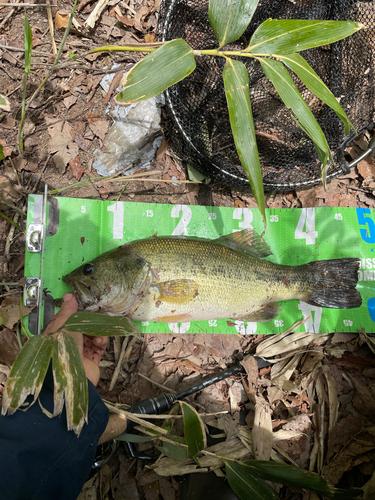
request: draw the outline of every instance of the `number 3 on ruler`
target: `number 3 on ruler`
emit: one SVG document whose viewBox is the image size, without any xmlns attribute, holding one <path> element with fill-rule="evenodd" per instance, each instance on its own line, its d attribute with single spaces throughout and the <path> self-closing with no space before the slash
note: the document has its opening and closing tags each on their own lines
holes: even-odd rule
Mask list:
<svg viewBox="0 0 375 500">
<path fill-rule="evenodd" d="M 180 211 L 182 211 L 182 216 L 176 227 L 172 233 L 172 235 L 188 235 L 187 227 L 192 217 L 192 213 L 190 207 L 186 205 L 181 205 L 179 204 L 172 207 L 171 218 L 175 218 L 179 217 Z"/>
<path fill-rule="evenodd" d="M 310 245 L 314 244 L 317 237 L 318 237 L 318 233 L 315 229 L 315 208 L 303 208 L 297 227 L 295 231 L 295 239 L 306 239 L 306 245 Z M 306 223 L 306 231 L 303 230 Z"/>
<path fill-rule="evenodd" d="M 251 224 L 253 220 L 253 215 L 252 211 L 248 208 L 235 208 L 233 212 L 233 219 L 236 219 L 241 220 L 243 215 L 244 220 L 239 222 L 238 224 L 241 229 L 245 229 L 249 228 L 252 229 L 252 225 Z M 234 232 L 240 231 L 240 229 L 233 229 L 233 233 Z"/>
</svg>

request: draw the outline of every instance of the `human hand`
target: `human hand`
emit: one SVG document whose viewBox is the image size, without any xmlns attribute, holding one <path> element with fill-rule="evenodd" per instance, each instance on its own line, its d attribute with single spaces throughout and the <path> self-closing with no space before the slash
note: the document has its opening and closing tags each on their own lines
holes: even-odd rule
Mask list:
<svg viewBox="0 0 375 500">
<path fill-rule="evenodd" d="M 75 332 L 68 332 L 76 342 L 81 356 L 87 377 L 95 386 L 98 384 L 100 377 L 99 363 L 105 350 L 106 350 L 108 342 L 108 337 L 102 336 L 90 336 Z M 63 302 L 60 311 L 54 316 L 44 332 L 46 334 L 54 332 L 63 325 L 72 314 L 78 311 L 78 304 L 76 299 L 72 293 L 66 293 L 63 298 Z M 57 337 L 57 333 L 52 336 Z"/>
</svg>

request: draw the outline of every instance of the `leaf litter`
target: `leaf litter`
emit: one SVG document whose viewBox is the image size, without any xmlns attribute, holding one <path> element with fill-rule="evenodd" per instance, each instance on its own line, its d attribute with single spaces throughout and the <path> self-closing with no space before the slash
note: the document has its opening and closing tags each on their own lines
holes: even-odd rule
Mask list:
<svg viewBox="0 0 375 500">
<path fill-rule="evenodd" d="M 202 418 L 208 433 L 215 429 L 226 439 L 206 449 L 224 456 L 241 459 L 253 458 L 259 453 L 279 462 L 294 463 L 306 469 L 319 470 L 336 485 L 366 484 L 368 499 L 375 493 L 374 425 L 375 347 L 373 339 L 365 334 L 333 334 L 324 337 L 290 332 L 284 337 L 269 338 L 240 336 L 186 335 L 182 337 L 146 334 L 146 342 L 134 341 L 120 364 L 121 341 L 113 340 L 102 362 L 99 390 L 103 398 L 116 404 L 130 405 L 164 390 L 181 390 L 226 367 L 243 354 L 247 377 L 240 375 L 225 380 L 187 398 L 186 402 L 202 414 L 216 413 Z M 30 110 L 28 127 L 25 134 L 25 157 L 18 156 L 16 139 L 19 116 L 15 113 L 22 97 L 23 53 L 0 48 L 0 88 L 10 101 L 11 111 L 0 111 L 0 141 L 6 159 L 1 166 L 0 200 L 23 209 L 26 193 L 41 192 L 45 181 L 54 189 L 63 188 L 97 174 L 92 170 L 93 150 L 102 148 L 111 123 L 105 113 L 107 103 L 113 105 L 114 88 L 106 93 L 98 86 L 103 74 L 96 73 L 116 63 L 125 65 L 125 72 L 140 58 L 136 55 L 93 54 L 85 59 L 89 71 L 62 68 L 54 75 Z M 121 446 L 118 455 L 85 485 L 79 500 L 102 498 L 161 498 L 171 500 L 179 498 L 179 485 L 172 476 L 197 470 L 197 464 L 192 460 L 177 462 L 163 456 L 149 469 L 127 457 Z M 189 172 L 169 149 L 165 140 L 150 168 L 160 171 L 159 181 L 130 182 L 120 197 L 125 201 L 196 204 L 208 206 L 256 207 L 249 193 L 197 183 L 192 190 L 177 182 L 189 179 Z M 94 12 L 94 27 L 90 37 L 83 37 L 78 31 L 69 35 L 62 59 L 67 63 L 69 54 L 80 54 L 96 46 L 111 43 L 125 44 L 144 40 L 149 43 L 155 38 L 159 1 L 131 0 L 105 6 L 101 18 Z M 291 208 L 321 206 L 348 206 L 375 207 L 375 170 L 373 160 L 368 158 L 359 163 L 352 171 L 327 185 L 327 190 L 317 187 L 268 197 L 268 208 Z M 19 317 L 20 287 L 1 287 L 2 300 L 0 316 L 4 320 L 0 330 L 0 382 L 9 375 L 9 366 L 17 352 L 16 330 Z M 23 274 L 24 235 L 17 230 L 5 261 L 0 261 L 1 282 L 18 282 Z M 51 63 L 52 48 L 41 11 L 29 11 L 36 52 L 32 62 Z M 98 189 L 93 184 L 61 192 L 62 196 L 117 199 L 125 184 L 112 180 Z M 23 49 L 23 12 L 15 11 L 2 31 L 2 44 Z M 365 132 L 346 152 L 348 158 L 355 159 L 367 148 L 370 138 Z M 77 19 L 83 26 L 100 2 L 91 3 L 84 0 L 78 6 Z M 218 458 L 197 453 L 202 470 L 212 470 L 224 464 Z M 272 360 L 272 367 L 259 371 L 254 361 L 245 355 L 255 351 Z M 43 65 L 32 65 L 33 83 L 39 84 L 46 74 Z M 11 224 L 0 219 L 1 245 L 5 246 Z M 156 453 L 151 443 L 136 445 L 140 451 Z M 0 209 L 13 219 L 16 212 L 3 204 Z M 290 498 L 290 491 L 284 488 L 279 491 L 281 498 Z M 68 12 L 73 2 L 65 2 L 63 8 Z M 55 33 L 56 43 L 60 42 L 62 35 Z M 57 9 L 52 8 L 54 18 L 59 17 Z"/>
</svg>

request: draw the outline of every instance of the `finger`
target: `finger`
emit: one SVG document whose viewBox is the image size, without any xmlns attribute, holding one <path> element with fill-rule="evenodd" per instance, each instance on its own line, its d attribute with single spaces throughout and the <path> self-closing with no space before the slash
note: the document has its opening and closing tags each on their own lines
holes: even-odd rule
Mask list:
<svg viewBox="0 0 375 500">
<path fill-rule="evenodd" d="M 103 354 L 107 347 L 108 343 L 108 337 L 102 336 L 98 337 L 94 336 L 83 335 L 83 344 L 85 348 L 91 349 L 95 352 Z"/>
<path fill-rule="evenodd" d="M 51 333 L 58 330 L 66 321 L 72 314 L 78 311 L 78 304 L 76 299 L 72 293 L 66 293 L 63 298 L 63 302 L 60 311 L 54 316 L 49 324 L 46 329 L 44 333 Z"/>
<path fill-rule="evenodd" d="M 95 346 L 103 350 L 103 351 L 106 350 L 106 349 L 108 345 L 108 337 L 104 336 L 96 336 L 98 337 L 93 337 L 92 342 Z"/>
</svg>

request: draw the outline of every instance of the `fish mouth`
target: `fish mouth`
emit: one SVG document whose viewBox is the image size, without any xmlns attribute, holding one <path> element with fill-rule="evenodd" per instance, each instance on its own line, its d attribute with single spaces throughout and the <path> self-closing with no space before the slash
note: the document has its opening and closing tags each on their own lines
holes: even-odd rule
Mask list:
<svg viewBox="0 0 375 500">
<path fill-rule="evenodd" d="M 67 284 L 71 288 L 73 293 L 77 300 L 80 310 L 83 310 L 89 306 L 96 302 L 90 289 L 83 282 L 79 281 L 71 280 L 68 275 L 62 277 L 63 282 Z"/>
</svg>

